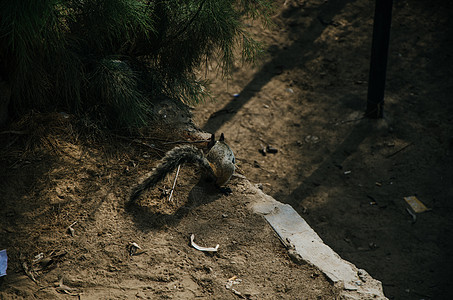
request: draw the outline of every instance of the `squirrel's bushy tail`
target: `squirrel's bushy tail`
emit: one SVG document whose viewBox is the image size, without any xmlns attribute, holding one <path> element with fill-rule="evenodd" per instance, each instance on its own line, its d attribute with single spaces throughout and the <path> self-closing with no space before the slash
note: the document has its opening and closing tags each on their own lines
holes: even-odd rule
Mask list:
<svg viewBox="0 0 453 300">
<path fill-rule="evenodd" d="M 211 166 L 201 150 L 193 146 L 187 145 L 183 146 L 177 147 L 167 152 L 165 156 L 157 167 L 151 174 L 151 175 L 144 180 L 139 184 L 133 188 L 130 198 L 130 203 L 134 203 L 144 191 L 153 187 L 159 182 L 164 179 L 166 175 L 175 170 L 180 164 L 186 163 L 193 163 L 197 164 L 210 176 L 214 176 L 214 172 Z"/>
</svg>

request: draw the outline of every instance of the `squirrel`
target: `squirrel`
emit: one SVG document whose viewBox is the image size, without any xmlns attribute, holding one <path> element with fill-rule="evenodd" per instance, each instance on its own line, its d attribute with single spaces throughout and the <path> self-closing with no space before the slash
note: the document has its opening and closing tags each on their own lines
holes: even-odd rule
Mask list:
<svg viewBox="0 0 453 300">
<path fill-rule="evenodd" d="M 165 176 L 177 168 L 181 164 L 186 162 L 197 164 L 204 171 L 204 175 L 213 181 L 216 186 L 220 188 L 229 181 L 235 170 L 235 157 L 233 151 L 225 141 L 223 132 L 217 142 L 213 133 L 208 146 L 209 152 L 205 155 L 202 150 L 190 145 L 179 146 L 167 152 L 155 170 L 144 180 L 133 188 L 130 198 L 130 203 L 134 203 L 144 191 L 154 187 L 159 182 L 165 178 Z"/>
</svg>

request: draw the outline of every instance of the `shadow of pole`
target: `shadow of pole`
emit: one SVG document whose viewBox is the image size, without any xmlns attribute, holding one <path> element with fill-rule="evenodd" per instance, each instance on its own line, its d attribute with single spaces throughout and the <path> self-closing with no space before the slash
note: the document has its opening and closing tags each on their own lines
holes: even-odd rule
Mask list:
<svg viewBox="0 0 453 300">
<path fill-rule="evenodd" d="M 287 48 L 279 49 L 278 53 L 257 72 L 254 77 L 242 90 L 239 97 L 231 99 L 223 108 L 213 113 L 203 127 L 203 130 L 209 132 L 215 132 L 224 124 L 232 119 L 243 106 L 275 76 L 286 70 L 290 70 L 307 62 L 316 52 L 316 50 L 307 53 L 303 53 L 304 45 L 312 45 L 330 23 L 323 20 L 331 20 L 349 1 L 343 0 L 341 1 L 322 2 L 319 6 L 314 6 L 307 9 L 297 8 L 291 7 L 282 12 L 282 15 L 291 15 L 295 14 L 300 15 L 308 15 L 312 16 L 310 24 L 307 28 L 301 28 L 297 26 L 290 27 L 290 35 L 297 37 L 293 43 Z M 265 52 L 270 52 L 274 51 L 275 46 L 271 46 Z M 217 117 L 222 114 L 225 115 L 221 118 Z M 321 12 L 316 15 L 316 11 Z"/>
<path fill-rule="evenodd" d="M 292 205 L 299 213 L 301 213 L 300 209 L 302 208 L 301 203 L 304 199 L 308 198 L 317 187 L 324 182 L 324 183 L 330 179 L 324 177 L 326 173 L 326 170 L 332 167 L 336 167 L 341 166 L 348 157 L 355 151 L 356 151 L 367 136 L 367 133 L 376 131 L 374 120 L 362 119 L 358 123 L 350 132 L 349 134 L 330 156 L 322 162 L 317 169 L 286 197 L 282 197 L 285 203 Z"/>
</svg>

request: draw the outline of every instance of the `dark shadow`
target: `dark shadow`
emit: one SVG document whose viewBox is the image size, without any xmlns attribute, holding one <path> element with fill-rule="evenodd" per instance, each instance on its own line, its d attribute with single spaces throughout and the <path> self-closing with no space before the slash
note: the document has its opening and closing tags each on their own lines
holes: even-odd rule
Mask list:
<svg viewBox="0 0 453 300">
<path fill-rule="evenodd" d="M 168 226 L 176 226 L 190 211 L 199 206 L 216 201 L 222 195 L 218 189 L 213 184 L 201 179 L 190 191 L 188 195 L 188 199 L 187 203 L 178 208 L 173 214 L 156 213 L 148 209 L 148 208 L 137 203 L 130 204 L 126 204 L 126 211 L 130 213 L 133 217 L 133 220 L 137 228 L 142 231 L 147 232 L 151 230 L 156 230 Z"/>
<path fill-rule="evenodd" d="M 356 123 L 347 136 L 322 162 L 317 169 L 286 197 L 283 193 L 275 195 L 277 199 L 293 206 L 319 234 L 323 240 L 345 259 L 366 270 L 384 284 L 384 292 L 390 299 L 413 299 L 417 296 L 433 299 L 450 299 L 452 294 L 449 284 L 453 269 L 444 267 L 453 263 L 450 253 L 453 248 L 451 236 L 453 225 L 452 213 L 453 173 L 451 168 L 453 160 L 453 134 L 453 105 L 450 94 L 453 85 L 452 52 L 453 47 L 452 26 L 443 31 L 445 25 L 451 25 L 451 17 L 445 17 L 447 11 L 452 12 L 452 4 L 444 4 L 444 11 L 440 12 L 438 7 L 429 8 L 432 13 L 422 13 L 429 6 L 419 0 L 410 4 L 420 9 L 419 15 L 438 16 L 439 32 L 432 32 L 425 40 L 437 42 L 427 47 L 418 44 L 419 37 L 417 32 L 407 30 L 420 22 L 412 20 L 413 24 L 405 24 L 395 30 L 393 49 L 403 49 L 409 44 L 413 47 L 402 56 L 390 59 L 387 94 L 399 99 L 386 107 L 392 118 L 395 131 L 389 134 L 377 128 L 375 121 L 365 119 Z M 370 147 L 379 147 L 371 141 L 387 134 L 391 140 L 404 140 L 404 144 L 412 146 L 394 156 L 384 156 L 379 160 L 388 178 L 387 187 L 374 186 L 374 181 L 366 187 L 351 186 L 342 166 L 351 155 L 356 159 L 353 165 L 360 168 L 361 155 L 372 155 L 373 150 L 359 150 L 360 144 L 367 138 L 371 138 Z M 429 213 L 417 214 L 417 221 L 413 224 L 402 197 L 416 194 L 434 208 Z M 326 202 L 311 211 L 305 211 L 304 206 L 308 198 L 317 194 L 317 190 L 324 187 L 331 193 L 319 196 Z M 347 96 L 337 102 L 344 106 L 354 108 L 355 101 Z M 342 214 L 346 211 L 357 213 L 357 218 L 347 220 Z M 377 177 L 370 171 L 370 178 L 363 178 L 364 183 Z M 378 239 L 386 246 L 372 244 Z M 351 196 L 359 203 L 344 200 Z M 331 220 L 325 216 L 333 217 L 337 220 Z M 356 151 L 362 154 L 355 155 Z M 347 207 L 344 202 L 349 202 Z"/>
<path fill-rule="evenodd" d="M 287 200 L 285 202 L 293 206 L 297 210 L 302 211 L 304 199 L 308 197 L 320 186 L 325 184 L 331 186 L 328 178 L 324 178 L 323 175 L 328 170 L 335 170 L 338 174 L 348 170 L 342 168 L 344 161 L 357 150 L 360 145 L 368 135 L 369 132 L 375 131 L 375 121 L 367 119 L 363 119 L 358 121 L 345 140 L 340 144 L 330 156 L 326 158 L 318 168 L 308 177 L 304 181 L 301 185 L 295 189 L 287 196 L 282 198 Z"/>
<path fill-rule="evenodd" d="M 388 135 L 388 124 L 385 120 L 378 121 L 360 117 L 350 122 L 353 126 L 344 140 L 339 144 L 335 146 L 335 150 L 323 159 L 321 164 L 317 168 L 310 176 L 305 178 L 302 184 L 301 184 L 288 195 L 283 192 L 277 192 L 274 196 L 278 199 L 293 206 L 300 214 L 304 209 L 304 200 L 312 194 L 319 186 L 324 185 L 332 187 L 332 180 L 324 177 L 328 169 L 330 174 L 341 173 L 348 170 L 343 169 L 344 161 L 359 150 L 359 147 L 366 138 L 371 136 Z M 338 110 L 346 108 L 355 111 L 361 111 L 365 104 L 359 96 L 354 94 L 347 94 L 337 100 L 335 106 L 331 106 L 332 110 Z M 342 126 L 339 122 L 336 126 Z"/>
<path fill-rule="evenodd" d="M 304 49 L 306 45 L 312 45 L 316 39 L 320 36 L 326 27 L 331 25 L 333 17 L 350 1 L 343 0 L 341 1 L 324 1 L 319 6 L 315 6 L 308 8 L 294 7 L 290 7 L 282 13 L 282 16 L 289 19 L 307 15 L 312 15 L 314 12 L 319 11 L 317 18 L 313 18 L 309 26 L 302 28 L 295 22 L 292 27 L 291 25 L 289 35 L 294 41 L 289 47 L 278 48 L 274 46 L 269 47 L 266 52 L 272 54 L 272 59 L 268 62 L 255 74 L 253 79 L 246 85 L 237 98 L 233 98 L 221 109 L 213 113 L 203 127 L 203 130 L 210 132 L 215 132 L 225 123 L 232 119 L 243 106 L 254 96 L 269 82 L 276 76 L 287 70 L 299 67 L 314 57 L 316 51 L 306 52 Z"/>
</svg>

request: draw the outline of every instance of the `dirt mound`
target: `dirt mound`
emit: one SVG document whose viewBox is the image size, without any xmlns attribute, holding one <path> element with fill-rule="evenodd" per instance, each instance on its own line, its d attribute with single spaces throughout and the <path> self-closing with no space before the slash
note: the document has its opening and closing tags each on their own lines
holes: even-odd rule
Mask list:
<svg viewBox="0 0 453 300">
<path fill-rule="evenodd" d="M 37 115 L 28 117 L 13 130 L 2 132 L 2 149 L 0 195 L 0 249 L 7 249 L 9 260 L 8 275 L 1 278 L 0 299 L 29 298 L 48 299 L 78 296 L 85 299 L 142 298 L 155 299 L 190 299 L 194 298 L 219 299 L 281 299 L 290 298 L 332 299 L 338 293 L 320 271 L 307 265 L 298 265 L 291 261 L 286 250 L 262 217 L 250 212 L 246 205 L 255 195 L 246 193 L 240 179 L 234 178 L 230 185 L 234 193 L 226 197 L 198 182 L 198 172 L 189 165 L 183 165 L 172 200 L 168 202 L 168 192 L 173 179 L 164 182 L 156 189 L 145 194 L 136 207 L 127 208 L 126 203 L 132 186 L 155 165 L 163 149 L 172 147 L 187 134 L 175 135 L 176 130 L 141 139 L 112 136 L 96 138 L 95 134 L 82 133 L 79 120 L 64 114 Z M 205 246 L 220 245 L 218 253 L 210 254 L 195 250 L 190 244 L 190 235 L 195 234 L 195 243 Z M 25 123 L 37 128 L 35 134 L 25 130 Z M 142 248 L 135 252 L 129 246 L 134 242 Z"/>
</svg>

